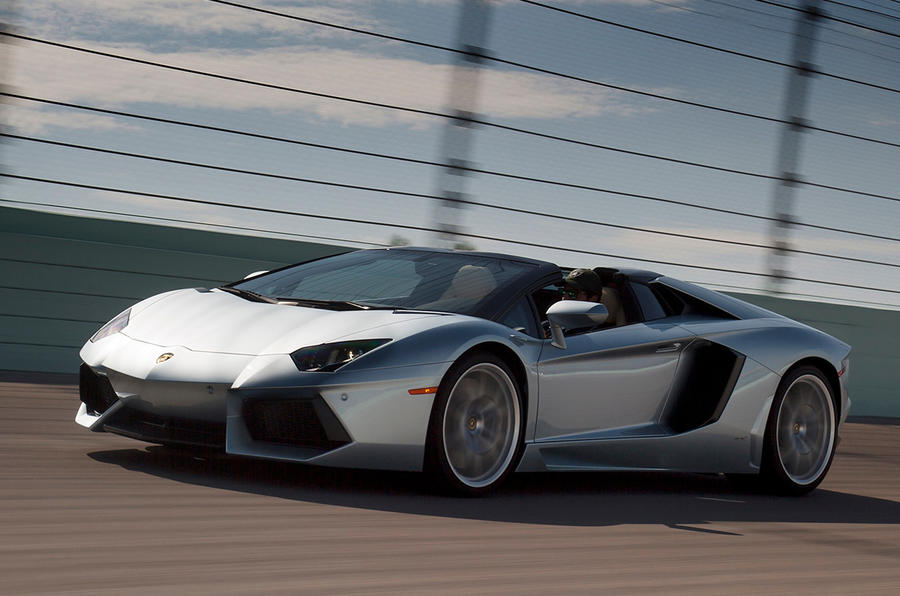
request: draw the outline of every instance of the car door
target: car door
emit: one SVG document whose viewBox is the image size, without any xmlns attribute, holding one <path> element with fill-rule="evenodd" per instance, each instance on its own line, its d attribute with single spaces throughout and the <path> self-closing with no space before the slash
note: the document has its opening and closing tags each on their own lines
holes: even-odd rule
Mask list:
<svg viewBox="0 0 900 596">
<path fill-rule="evenodd" d="M 674 377 L 681 351 L 695 337 L 684 329 L 662 320 L 608 328 L 567 337 L 564 350 L 545 343 L 538 363 L 539 383 L 539 404 L 535 435 L 536 441 L 585 440 L 623 436 L 636 436 L 660 433 L 658 422 Z"/>
</svg>

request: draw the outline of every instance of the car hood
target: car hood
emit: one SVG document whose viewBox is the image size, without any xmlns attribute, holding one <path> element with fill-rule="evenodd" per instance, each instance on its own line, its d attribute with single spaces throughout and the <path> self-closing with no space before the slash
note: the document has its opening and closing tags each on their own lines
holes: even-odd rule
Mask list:
<svg viewBox="0 0 900 596">
<path fill-rule="evenodd" d="M 425 319 L 442 318 L 442 314 L 407 311 L 373 310 L 335 311 L 316 308 L 255 302 L 225 292 L 192 289 L 171 293 L 139 310 L 122 332 L 133 339 L 161 346 L 179 346 L 195 351 L 256 355 L 289 353 L 301 347 L 336 341 L 387 337 L 392 339 L 431 325 Z"/>
</svg>

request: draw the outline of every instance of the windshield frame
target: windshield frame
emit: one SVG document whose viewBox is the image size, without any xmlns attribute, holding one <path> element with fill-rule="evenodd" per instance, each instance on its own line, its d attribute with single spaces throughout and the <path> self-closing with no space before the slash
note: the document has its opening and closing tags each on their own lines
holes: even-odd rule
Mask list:
<svg viewBox="0 0 900 596">
<path fill-rule="evenodd" d="M 500 268 L 505 262 L 521 270 L 501 282 L 469 308 L 463 310 L 413 307 L 406 305 L 396 305 L 396 310 L 435 312 L 448 312 L 496 320 L 506 311 L 510 303 L 528 287 L 545 278 L 555 278 L 560 276 L 559 266 L 548 262 L 503 254 L 414 247 L 393 247 L 383 249 L 364 249 L 320 257 L 285 266 L 248 279 L 243 279 L 221 286 L 226 289 L 249 290 L 244 284 L 250 284 L 255 288 L 251 291 L 265 295 L 267 294 L 257 291 L 258 283 L 268 277 L 299 267 L 334 259 L 342 260 L 349 254 L 387 252 L 410 253 L 413 257 L 423 260 L 433 257 L 440 259 L 453 259 L 454 255 L 458 256 L 462 265 L 475 261 L 496 261 Z M 266 296 L 286 302 L 296 301 L 302 306 L 305 297 L 276 296 Z M 379 308 L 378 303 L 373 303 L 373 307 Z M 347 301 L 335 300 L 335 304 Z M 358 302 L 366 303 L 365 299 Z"/>
</svg>

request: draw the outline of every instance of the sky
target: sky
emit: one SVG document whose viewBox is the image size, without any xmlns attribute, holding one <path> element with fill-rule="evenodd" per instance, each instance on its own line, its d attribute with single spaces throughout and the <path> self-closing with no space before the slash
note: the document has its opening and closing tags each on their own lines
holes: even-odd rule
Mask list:
<svg viewBox="0 0 900 596">
<path fill-rule="evenodd" d="M 0 178 L 0 204 L 43 203 L 48 210 L 161 223 L 137 216 L 177 219 L 187 226 L 369 247 L 401 239 L 417 246 L 440 243 L 436 233 L 410 228 L 435 228 L 438 202 L 432 198 L 319 184 L 314 181 L 432 196 L 454 188 L 479 205 L 457 210 L 465 241 L 474 248 L 547 259 L 565 266 L 623 266 L 649 269 L 719 289 L 764 290 L 766 277 L 710 270 L 768 271 L 766 249 L 693 239 L 690 235 L 762 246 L 771 243 L 768 221 L 635 197 L 642 196 L 770 217 L 779 169 L 776 158 L 783 127 L 775 122 L 648 97 L 649 93 L 771 118 L 783 118 L 789 68 L 670 40 L 517 1 L 491 1 L 484 45 L 488 55 L 541 70 L 488 61 L 461 67 L 454 53 L 247 10 L 206 0 L 17 0 L 0 9 L 0 18 L 16 35 L 282 87 L 443 114 L 463 108 L 490 122 L 578 143 L 483 126 L 454 131 L 469 149 L 445 152 L 446 118 L 174 71 L 19 39 L 1 44 L 0 75 L 7 93 L 267 135 L 319 146 L 273 141 L 8 98 L 0 106 L 6 133 L 32 138 L 302 179 L 291 180 L 126 157 L 8 137 L 0 147 L 0 161 L 6 174 L 302 213 L 319 217 L 265 213 L 15 179 Z M 891 143 L 877 143 L 814 131 L 800 134 L 799 173 L 804 180 L 890 198 L 803 186 L 794 188 L 793 213 L 798 222 L 900 238 L 900 185 L 900 5 L 892 0 L 845 0 L 851 7 L 825 2 L 827 14 L 894 34 L 888 35 L 826 19 L 817 27 L 814 63 L 821 71 L 869 83 L 864 85 L 819 75 L 812 77 L 805 119 L 815 126 Z M 546 4 L 613 22 L 790 64 L 796 11 L 748 0 L 548 0 Z M 786 263 L 790 275 L 829 283 L 789 281 L 780 288 L 795 295 L 900 307 L 900 242 L 794 226 L 789 233 L 793 248 L 882 263 L 875 264 L 794 253 Z M 438 46 L 457 47 L 460 0 L 241 0 L 237 3 Z M 564 186 L 483 173 L 460 177 L 432 165 L 327 149 L 323 146 L 438 163 L 455 156 L 482 170 L 569 184 Z M 751 176 L 657 159 L 648 155 L 759 174 Z M 460 81 L 475 81 L 474 93 L 461 93 Z M 548 217 L 512 212 L 498 207 L 552 214 Z"/>
</svg>

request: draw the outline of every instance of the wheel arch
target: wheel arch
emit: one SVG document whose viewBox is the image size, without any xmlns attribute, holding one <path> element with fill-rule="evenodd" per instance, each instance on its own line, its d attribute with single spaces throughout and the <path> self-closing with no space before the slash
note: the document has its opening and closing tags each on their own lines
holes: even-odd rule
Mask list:
<svg viewBox="0 0 900 596">
<path fill-rule="evenodd" d="M 804 366 L 811 366 L 821 371 L 827 380 L 832 391 L 832 399 L 834 403 L 835 413 L 835 420 L 841 420 L 841 388 L 838 373 L 834 366 L 824 358 L 812 356 L 801 359 L 796 362 L 787 369 L 783 376 L 786 376 L 794 370 Z"/>
<path fill-rule="evenodd" d="M 503 360 L 510 368 L 513 373 L 515 381 L 521 393 L 522 421 L 528 421 L 528 378 L 526 372 L 525 365 L 514 350 L 501 343 L 495 342 L 482 342 L 471 347 L 460 355 L 456 360 L 459 361 L 471 354 L 475 352 L 487 352 Z"/>
</svg>

